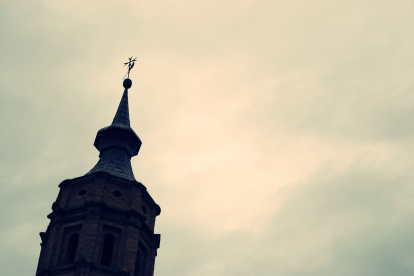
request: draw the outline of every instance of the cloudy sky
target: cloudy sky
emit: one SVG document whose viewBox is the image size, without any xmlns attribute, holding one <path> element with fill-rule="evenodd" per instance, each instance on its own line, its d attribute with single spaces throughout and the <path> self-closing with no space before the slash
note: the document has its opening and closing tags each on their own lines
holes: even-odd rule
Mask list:
<svg viewBox="0 0 414 276">
<path fill-rule="evenodd" d="M 152 1 L 66 0 L 0 0 L 0 222 L 0 266 L 3 275 L 34 275 L 40 250 L 38 233 L 46 229 L 51 206 L 57 195 L 59 182 L 86 174 L 98 161 L 98 152 L 93 146 L 96 131 L 111 123 L 122 94 L 123 63 L 131 54 L 138 57 L 131 75 L 130 106 L 131 125 L 144 143 L 139 154 L 132 160 L 136 179 L 143 183 L 163 210 L 155 228 L 162 238 L 155 269 L 155 276 L 227 276 L 276 275 L 281 276 L 414 275 L 414 2 L 407 0 L 159 0 Z"/>
</svg>

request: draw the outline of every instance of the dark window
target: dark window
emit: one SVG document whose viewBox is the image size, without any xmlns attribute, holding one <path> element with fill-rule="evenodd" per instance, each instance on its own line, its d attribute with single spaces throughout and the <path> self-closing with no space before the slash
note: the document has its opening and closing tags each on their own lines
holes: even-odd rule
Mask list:
<svg viewBox="0 0 414 276">
<path fill-rule="evenodd" d="M 87 192 L 87 191 L 83 189 L 77 194 L 81 196 L 82 196 L 86 194 Z"/>
<path fill-rule="evenodd" d="M 142 206 L 143 213 L 146 214 L 147 212 L 146 207 L 144 206 Z"/>
<path fill-rule="evenodd" d="M 121 194 L 118 190 L 111 193 L 116 197 L 121 197 L 122 196 L 122 192 Z"/>
<path fill-rule="evenodd" d="M 145 275 L 147 258 L 148 252 L 147 248 L 141 243 L 139 243 L 138 248 L 136 261 L 135 266 L 134 276 L 140 276 Z"/>
<path fill-rule="evenodd" d="M 142 262 L 141 253 L 139 250 L 137 253 L 137 257 L 136 261 L 135 268 L 134 276 L 138 276 L 140 275 L 141 263 Z"/>
<path fill-rule="evenodd" d="M 78 234 L 73 234 L 69 237 L 68 242 L 66 253 L 65 263 L 73 263 L 75 258 L 76 252 L 78 246 L 79 236 Z"/>
<path fill-rule="evenodd" d="M 115 241 L 115 239 L 114 235 L 110 234 L 106 234 L 104 240 L 102 251 L 101 264 L 107 266 L 111 266 Z"/>
</svg>

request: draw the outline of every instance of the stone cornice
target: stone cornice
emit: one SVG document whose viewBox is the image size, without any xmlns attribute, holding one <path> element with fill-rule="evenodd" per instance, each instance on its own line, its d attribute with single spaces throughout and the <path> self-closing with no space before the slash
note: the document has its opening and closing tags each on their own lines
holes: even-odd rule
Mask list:
<svg viewBox="0 0 414 276">
<path fill-rule="evenodd" d="M 80 185 L 94 182 L 96 178 L 105 178 L 109 183 L 118 185 L 126 187 L 132 187 L 132 185 L 136 186 L 138 189 L 142 190 L 143 197 L 148 204 L 152 207 L 156 209 L 156 215 L 158 216 L 161 212 L 160 206 L 156 203 L 148 192 L 146 187 L 141 183 L 137 181 L 133 181 L 114 176 L 107 173 L 98 172 L 92 174 L 79 177 L 71 179 L 67 179 L 63 181 L 59 184 L 59 188 L 64 189 L 68 187 L 69 185 L 76 186 Z"/>
</svg>

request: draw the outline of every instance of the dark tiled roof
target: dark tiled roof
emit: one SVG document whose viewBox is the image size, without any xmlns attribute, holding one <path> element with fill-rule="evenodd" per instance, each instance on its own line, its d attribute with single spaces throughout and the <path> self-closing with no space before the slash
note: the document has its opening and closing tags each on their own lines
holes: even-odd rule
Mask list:
<svg viewBox="0 0 414 276">
<path fill-rule="evenodd" d="M 113 120 L 112 125 L 115 125 L 124 126 L 130 127 L 129 113 L 128 102 L 128 89 L 125 89 L 120 103 L 115 116 Z"/>
<path fill-rule="evenodd" d="M 129 180 L 136 181 L 131 166 L 131 154 L 136 155 L 137 153 L 133 154 L 127 151 L 128 145 L 137 141 L 128 139 L 126 135 L 114 135 L 114 130 L 117 134 L 123 131 L 132 132 L 138 140 L 138 150 L 141 144 L 141 142 L 134 132 L 130 127 L 128 100 L 128 89 L 125 89 L 120 103 L 115 116 L 111 125 L 102 129 L 98 132 L 97 139 L 100 141 L 105 140 L 106 144 L 110 144 L 112 146 L 106 146 L 100 150 L 100 159 L 94 167 L 85 175 L 89 175 L 98 172 L 105 172 L 109 174 Z M 102 134 L 102 132 L 106 133 L 111 129 L 111 135 Z M 108 138 L 111 143 L 108 143 Z"/>
<path fill-rule="evenodd" d="M 124 149 L 116 147 L 112 147 L 104 150 L 101 154 L 100 159 L 91 171 L 86 174 L 87 175 L 97 172 L 103 172 L 126 179 L 130 180 L 135 181 L 135 178 L 132 170 L 130 158 Z"/>
</svg>

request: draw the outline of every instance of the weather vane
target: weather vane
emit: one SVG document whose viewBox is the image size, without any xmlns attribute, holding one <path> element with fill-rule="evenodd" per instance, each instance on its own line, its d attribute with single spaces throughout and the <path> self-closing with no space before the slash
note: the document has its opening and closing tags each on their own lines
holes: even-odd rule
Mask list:
<svg viewBox="0 0 414 276">
<path fill-rule="evenodd" d="M 129 79 L 129 75 L 130 71 L 134 66 L 136 59 L 137 58 L 132 59 L 133 57 L 132 55 L 129 59 L 129 62 L 124 63 L 124 66 L 128 65 L 128 71 L 126 75 L 125 75 L 123 79 L 125 79 L 125 76 L 128 76 L 127 78 Z"/>
</svg>

